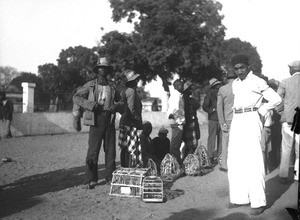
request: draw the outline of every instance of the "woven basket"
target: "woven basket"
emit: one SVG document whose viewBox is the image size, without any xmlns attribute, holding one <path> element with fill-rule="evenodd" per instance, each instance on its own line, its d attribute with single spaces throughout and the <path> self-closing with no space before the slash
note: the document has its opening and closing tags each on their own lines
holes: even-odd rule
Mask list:
<svg viewBox="0 0 300 220">
<path fill-rule="evenodd" d="M 150 158 L 148 158 L 147 166 L 149 169 L 149 175 L 152 176 L 157 176 L 158 174 L 157 167 L 154 161 Z"/>
<path fill-rule="evenodd" d="M 164 158 L 161 163 L 161 167 L 160 165 L 161 171 L 160 171 L 162 178 L 162 179 L 166 179 L 174 181 L 175 180 L 181 176 L 184 172 L 180 167 L 180 166 L 175 157 L 174 157 L 170 154 L 166 154 Z"/>
<path fill-rule="evenodd" d="M 207 153 L 207 151 L 205 147 L 201 145 L 199 145 L 194 153 L 194 155 L 197 155 L 199 159 L 200 165 L 200 167 L 206 168 L 210 168 L 212 165 L 210 161 L 210 159 Z"/>
<path fill-rule="evenodd" d="M 185 159 L 183 163 L 184 165 L 186 175 L 194 176 L 203 175 L 203 169 L 200 165 L 200 162 L 198 156 L 194 154 L 189 154 Z"/>
</svg>

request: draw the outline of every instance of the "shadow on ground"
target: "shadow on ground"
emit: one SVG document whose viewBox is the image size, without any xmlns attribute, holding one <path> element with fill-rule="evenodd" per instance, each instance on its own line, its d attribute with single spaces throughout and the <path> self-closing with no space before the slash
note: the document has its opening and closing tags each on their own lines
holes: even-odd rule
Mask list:
<svg viewBox="0 0 300 220">
<path fill-rule="evenodd" d="M 173 213 L 172 215 L 165 219 L 166 220 L 180 220 L 184 219 L 195 220 L 205 220 L 209 219 L 222 220 L 247 220 L 251 218 L 247 215 L 248 214 L 236 212 L 238 213 L 232 213 L 224 217 L 218 218 L 216 218 L 212 217 L 216 214 L 217 210 L 204 210 L 192 209 L 188 209 L 177 213 Z"/>
<path fill-rule="evenodd" d="M 285 184 L 280 183 L 278 174 L 276 176 L 266 181 L 266 185 L 265 183 L 266 189 L 266 195 L 267 205 L 267 209 L 272 207 L 275 202 L 288 190 L 293 182 L 291 181 Z"/>
<path fill-rule="evenodd" d="M 84 180 L 84 171 L 85 167 L 81 166 L 68 169 L 62 169 L 41 174 L 25 177 L 18 180 L 13 183 L 4 185 L 1 186 L 0 195 L 0 218 L 6 216 L 19 212 L 23 210 L 28 209 L 43 201 L 39 198 L 36 197 L 47 193 L 59 191 L 77 186 L 83 184 Z M 103 177 L 105 173 L 105 165 L 103 164 L 98 166 L 99 171 L 99 177 Z"/>
</svg>

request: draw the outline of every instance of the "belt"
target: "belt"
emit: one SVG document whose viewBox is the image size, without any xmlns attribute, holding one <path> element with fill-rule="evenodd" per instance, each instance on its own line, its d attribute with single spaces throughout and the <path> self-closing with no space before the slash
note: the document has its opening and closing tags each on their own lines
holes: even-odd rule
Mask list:
<svg viewBox="0 0 300 220">
<path fill-rule="evenodd" d="M 259 109 L 256 107 L 248 107 L 250 108 L 246 108 L 234 109 L 234 113 L 237 114 L 241 113 L 250 112 L 256 111 Z"/>
</svg>

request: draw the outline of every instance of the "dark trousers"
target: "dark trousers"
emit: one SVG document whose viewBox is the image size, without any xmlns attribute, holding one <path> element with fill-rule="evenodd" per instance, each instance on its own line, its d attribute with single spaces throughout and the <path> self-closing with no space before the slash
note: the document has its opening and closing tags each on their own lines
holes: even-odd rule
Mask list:
<svg viewBox="0 0 300 220">
<path fill-rule="evenodd" d="M 179 164 L 183 164 L 182 163 L 180 156 L 180 148 L 182 141 L 182 137 L 183 133 L 182 129 L 179 129 L 177 125 L 171 125 L 172 132 L 170 146 L 170 154 L 174 156 L 177 160 Z"/>
<path fill-rule="evenodd" d="M 121 150 L 120 155 L 121 167 L 130 167 L 130 151 L 129 153 L 127 147 L 123 147 Z"/>
<path fill-rule="evenodd" d="M 116 155 L 116 150 L 115 127 L 114 123 L 110 124 L 111 117 L 110 113 L 105 112 L 101 112 L 100 114 L 95 117 L 96 125 L 94 126 L 90 126 L 89 135 L 87 156 L 86 157 L 86 167 L 85 172 L 86 176 L 85 183 L 88 183 L 92 181 L 98 181 L 98 162 L 99 154 L 102 142 L 103 140 L 103 144 L 105 156 L 105 166 L 106 170 L 105 173 L 105 177 L 106 181 L 112 180 L 112 174 L 116 167 L 115 161 Z"/>
<path fill-rule="evenodd" d="M 222 148 L 221 144 L 222 138 L 222 134 L 220 126 L 218 121 L 209 120 L 208 127 L 208 138 L 207 147 L 208 155 L 211 159 L 216 158 L 220 156 L 222 152 Z M 216 144 L 216 140 L 217 142 L 217 149 L 215 152 Z"/>
</svg>

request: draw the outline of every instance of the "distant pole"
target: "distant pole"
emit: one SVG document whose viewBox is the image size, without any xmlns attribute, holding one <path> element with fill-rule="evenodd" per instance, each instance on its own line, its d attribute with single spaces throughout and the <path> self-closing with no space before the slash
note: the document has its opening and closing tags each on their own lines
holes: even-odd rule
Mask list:
<svg viewBox="0 0 300 220">
<path fill-rule="evenodd" d="M 37 86 L 35 85 L 37 84 L 33 83 L 24 82 L 21 84 L 23 88 L 23 113 L 33 113 L 34 111 L 34 88 Z"/>
</svg>

